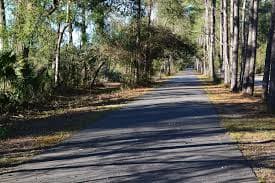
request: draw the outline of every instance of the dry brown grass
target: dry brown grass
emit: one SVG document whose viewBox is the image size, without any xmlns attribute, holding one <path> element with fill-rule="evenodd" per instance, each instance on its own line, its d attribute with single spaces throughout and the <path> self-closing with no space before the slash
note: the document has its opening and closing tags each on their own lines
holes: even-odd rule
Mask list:
<svg viewBox="0 0 275 183">
<path fill-rule="evenodd" d="M 211 84 L 207 82 L 205 77 L 201 77 L 201 79 L 208 83 L 205 88 L 210 99 L 217 109 L 221 117 L 223 126 L 227 129 L 231 137 L 238 142 L 240 149 L 246 158 L 250 160 L 252 166 L 254 171 L 261 182 L 275 183 L 275 116 L 267 113 L 265 107 L 260 98 L 261 90 L 257 87 L 255 97 L 244 96 L 240 93 L 231 93 L 224 85 L 218 84 Z"/>
</svg>

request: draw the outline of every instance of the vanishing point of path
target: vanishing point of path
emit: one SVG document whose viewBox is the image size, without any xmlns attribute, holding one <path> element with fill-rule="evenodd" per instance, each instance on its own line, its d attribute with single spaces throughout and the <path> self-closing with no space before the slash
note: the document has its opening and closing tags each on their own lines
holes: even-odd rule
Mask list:
<svg viewBox="0 0 275 183">
<path fill-rule="evenodd" d="M 229 138 L 224 129 L 220 127 L 218 117 L 195 74 L 189 70 L 178 75 L 164 86 L 130 103 L 122 109 L 111 113 L 101 120 L 54 148 L 36 157 L 31 161 L 15 168 L 11 172 L 0 175 L 0 182 L 22 182 L 26 183 L 41 182 L 107 182 L 127 182 L 149 183 L 153 182 L 164 183 L 175 183 L 179 182 L 188 183 L 215 183 L 248 183 L 257 182 L 255 176 L 235 144 Z"/>
</svg>

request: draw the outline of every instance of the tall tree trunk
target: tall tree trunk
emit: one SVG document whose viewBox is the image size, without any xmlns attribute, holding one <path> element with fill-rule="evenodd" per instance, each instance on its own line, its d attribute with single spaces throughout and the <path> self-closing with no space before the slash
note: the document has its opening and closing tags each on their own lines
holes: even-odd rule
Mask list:
<svg viewBox="0 0 275 183">
<path fill-rule="evenodd" d="M 150 74 L 151 67 L 150 52 L 151 52 L 150 50 L 151 44 L 150 46 L 150 41 L 147 41 L 146 45 L 145 56 L 145 65 L 146 63 L 145 69 L 146 81 L 149 81 L 151 77 L 151 72 Z M 152 16 L 153 4 L 153 0 L 149 0 L 148 9 L 148 22 L 147 26 L 148 32 L 148 40 L 150 40 L 151 36 L 151 31 L 150 33 L 151 29 Z"/>
<path fill-rule="evenodd" d="M 223 6 L 223 25 L 224 28 L 223 33 L 223 53 L 224 59 L 223 57 L 224 63 L 224 84 L 226 85 L 230 84 L 230 69 L 229 56 L 229 52 L 228 31 L 228 7 L 227 0 L 222 0 Z"/>
<path fill-rule="evenodd" d="M 206 75 L 207 73 L 206 65 L 207 59 L 208 58 L 207 55 L 207 38 L 204 38 L 203 41 L 203 51 L 204 55 L 203 62 L 203 74 Z"/>
<path fill-rule="evenodd" d="M 241 50 L 242 48 L 241 67 L 239 83 L 240 89 L 242 90 L 243 85 L 244 75 L 246 60 L 246 56 L 247 42 L 248 38 L 247 37 L 248 33 L 247 35 L 246 16 L 246 14 L 247 0 L 243 0 L 242 13 L 242 29 L 241 27 L 242 31 L 242 46 Z"/>
<path fill-rule="evenodd" d="M 172 72 L 171 73 L 171 68 L 173 59 L 172 55 L 169 55 L 168 64 L 168 76 L 170 76 Z"/>
<path fill-rule="evenodd" d="M 66 22 L 70 25 L 68 25 L 69 39 L 69 45 L 71 45 L 72 47 L 73 43 L 73 29 L 72 20 L 73 22 L 72 16 L 72 12 L 71 8 L 72 8 L 71 0 L 68 0 L 67 3 L 67 16 L 66 20 L 67 18 Z"/>
<path fill-rule="evenodd" d="M 216 79 L 214 63 L 215 61 L 215 37 L 216 39 L 215 32 L 215 23 L 216 19 L 215 15 L 216 9 L 216 0 L 211 0 L 210 3 L 210 36 L 210 41 L 209 58 L 209 75 L 211 80 L 214 81 Z"/>
<path fill-rule="evenodd" d="M 250 72 L 249 72 L 251 84 L 247 89 L 246 93 L 250 94 L 248 95 L 252 95 L 254 94 L 255 76 L 256 61 L 257 51 L 257 44 L 258 26 L 258 14 L 259 4 L 259 0 L 254 0 L 253 10 L 253 23 L 252 46 L 252 56 L 250 60 Z"/>
<path fill-rule="evenodd" d="M 73 43 L 73 27 L 72 22 L 70 22 L 68 27 L 69 37 L 69 45 L 71 45 L 72 47 Z"/>
<path fill-rule="evenodd" d="M 209 14 L 209 5 L 208 1 L 210 0 L 205 0 L 205 20 L 204 24 L 205 38 L 204 42 L 205 46 L 204 62 L 204 66 L 205 68 L 204 73 L 205 75 L 209 75 L 209 70 L 207 68 L 208 63 L 207 65 L 208 62 L 209 64 L 209 51 L 210 43 L 209 45 L 210 41 L 210 31 Z"/>
<path fill-rule="evenodd" d="M 248 55 L 246 61 L 246 68 L 244 79 L 244 88 L 243 92 L 249 95 L 253 95 L 254 91 L 255 71 L 256 54 L 257 48 L 257 40 L 258 20 L 258 16 L 259 0 L 254 0 L 251 2 L 250 13 L 250 23 L 249 30 L 248 47 L 248 51 L 247 49 Z"/>
<path fill-rule="evenodd" d="M 274 43 L 275 37 L 275 1 L 273 1 L 272 6 L 272 14 L 271 21 L 270 34 L 269 38 L 268 43 L 270 46 L 270 52 L 268 49 L 267 59 L 268 57 L 270 58 L 268 62 L 270 62 L 271 66 L 270 77 L 270 81 L 269 86 L 270 84 L 269 91 L 268 104 L 270 111 L 274 112 L 275 110 L 275 41 Z"/>
<path fill-rule="evenodd" d="M 64 33 L 66 29 L 69 26 L 67 25 L 62 28 L 61 27 L 60 23 L 58 26 L 58 36 L 56 48 L 55 59 L 55 68 L 54 66 L 55 71 L 54 78 L 54 82 L 55 86 L 58 86 L 59 84 L 59 73 L 60 57 L 61 45 L 63 38 Z"/>
<path fill-rule="evenodd" d="M 220 49 L 219 47 L 220 51 L 219 56 L 221 63 L 221 70 L 224 70 L 225 63 L 224 62 L 224 52 L 223 47 L 224 43 L 224 39 L 223 35 L 224 31 L 224 14 L 223 7 L 223 3 L 221 0 L 220 5 L 220 28 L 219 26 L 220 30 L 220 40 L 219 38 L 220 44 Z"/>
<path fill-rule="evenodd" d="M 243 93 L 245 93 L 249 83 L 249 66 L 250 62 L 249 61 L 252 55 L 252 43 L 251 39 L 253 26 L 252 24 L 253 18 L 253 2 L 252 0 L 249 4 L 249 12 L 248 27 L 248 31 L 247 46 L 245 60 L 245 64 L 243 80 L 243 88 L 242 86 Z"/>
<path fill-rule="evenodd" d="M 137 33 L 136 40 L 136 83 L 140 84 L 141 71 L 140 67 L 141 63 L 141 0 L 137 0 L 136 4 L 137 8 L 136 28 L 136 35 Z"/>
<path fill-rule="evenodd" d="M 272 50 L 271 50 L 274 45 L 273 43 L 273 39 L 275 28 L 275 1 L 273 1 L 272 6 L 272 13 L 271 15 L 270 26 L 268 40 L 266 51 L 266 56 L 265 61 L 264 72 L 263 81 L 262 85 L 263 91 L 262 97 L 264 101 L 267 101 L 268 99 L 269 87 L 270 73 L 270 69 L 271 65 L 270 65 L 272 60 L 271 59 L 271 51 L 274 51 Z"/>
<path fill-rule="evenodd" d="M 238 90 L 238 60 L 239 54 L 238 56 L 239 50 L 239 0 L 233 0 L 233 27 L 232 46 L 232 59 L 231 84 L 230 90 L 233 92 L 237 92 Z"/>
<path fill-rule="evenodd" d="M 232 56 L 233 52 L 233 43 L 234 27 L 234 0 L 230 0 L 230 16 L 229 18 L 230 22 L 229 22 L 230 24 L 229 29 L 230 27 L 229 32 L 229 41 L 230 39 L 229 47 L 229 54 L 230 54 L 229 56 L 231 68 L 229 69 L 231 69 L 230 72 L 232 72 L 232 64 L 233 54 Z"/>
<path fill-rule="evenodd" d="M 0 0 L 0 28 L 1 36 L 2 34 L 3 35 L 5 31 L 6 27 L 5 9 L 5 4 L 4 0 Z M 0 37 L 0 51 L 2 51 L 3 50 L 5 46 L 4 47 L 5 42 L 5 38 L 2 36 Z"/>
</svg>

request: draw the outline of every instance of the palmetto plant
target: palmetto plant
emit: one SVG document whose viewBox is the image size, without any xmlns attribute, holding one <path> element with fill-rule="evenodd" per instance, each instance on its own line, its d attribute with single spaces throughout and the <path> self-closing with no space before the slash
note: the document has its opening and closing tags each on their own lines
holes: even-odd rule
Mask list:
<svg viewBox="0 0 275 183">
<path fill-rule="evenodd" d="M 7 52 L 2 52 L 0 55 L 0 79 L 2 80 L 3 84 L 3 88 L 4 94 L 6 91 L 7 84 L 8 82 L 13 83 L 17 78 L 15 65 L 16 63 L 16 56 L 13 52 L 9 51 L 5 51 Z"/>
<path fill-rule="evenodd" d="M 16 56 L 12 51 L 7 51 L 0 54 L 0 81 L 3 87 L 1 89 L 0 98 L 1 110 L 16 106 L 18 104 L 27 103 L 31 102 L 33 98 L 39 94 L 39 92 L 43 92 L 45 86 L 45 82 L 50 82 L 46 79 L 48 78 L 47 73 L 47 68 L 42 68 L 36 72 L 32 64 L 30 64 L 28 59 L 21 59 Z"/>
<path fill-rule="evenodd" d="M 15 66 L 16 62 L 16 55 L 10 51 L 8 51 L 0 53 L 0 80 L 3 87 L 2 88 L 1 87 L 2 91 L 0 95 L 0 101 L 1 105 L 0 108 L 2 112 L 3 108 L 7 108 L 10 103 L 10 98 L 8 92 L 7 94 L 7 89 L 8 83 L 12 84 L 15 83 L 17 78 Z"/>
</svg>

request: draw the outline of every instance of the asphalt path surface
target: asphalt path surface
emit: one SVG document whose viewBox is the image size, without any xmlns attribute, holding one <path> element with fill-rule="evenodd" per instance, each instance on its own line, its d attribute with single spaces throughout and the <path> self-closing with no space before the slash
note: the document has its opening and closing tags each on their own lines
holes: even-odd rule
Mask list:
<svg viewBox="0 0 275 183">
<path fill-rule="evenodd" d="M 105 183 L 112 182 L 138 182 L 143 183 L 147 182 L 172 183 L 182 182 L 187 183 L 210 183 L 214 182 L 223 183 L 253 183 L 257 181 L 248 163 L 243 157 L 237 146 L 229 137 L 220 125 L 218 116 L 214 108 L 210 103 L 203 89 L 202 83 L 198 80 L 196 74 L 190 71 L 186 71 L 177 75 L 165 85 L 154 90 L 119 110 L 112 112 L 102 119 L 59 145 L 35 157 L 29 162 L 14 168 L 8 173 L 0 173 L 0 182 L 20 182 L 24 183 L 41 182 L 101 182 Z"/>
</svg>

